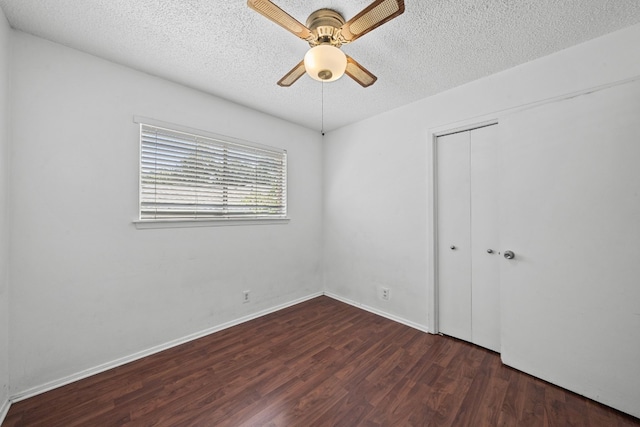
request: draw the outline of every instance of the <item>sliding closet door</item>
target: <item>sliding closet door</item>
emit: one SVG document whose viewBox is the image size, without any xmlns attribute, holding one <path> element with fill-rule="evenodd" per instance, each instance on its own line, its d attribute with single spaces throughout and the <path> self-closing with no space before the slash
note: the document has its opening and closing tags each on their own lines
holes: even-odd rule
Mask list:
<svg viewBox="0 0 640 427">
<path fill-rule="evenodd" d="M 498 181 L 500 156 L 495 125 L 439 137 L 437 143 L 438 192 L 437 196 L 438 216 L 438 305 L 439 331 L 496 351 L 500 350 L 499 263 L 498 220 Z"/>
<path fill-rule="evenodd" d="M 437 142 L 438 192 L 437 196 L 438 236 L 438 316 L 439 332 L 468 341 L 472 341 L 471 330 L 471 245 L 470 226 L 471 222 L 470 203 L 470 138 L 469 131 L 440 137 Z"/>
<path fill-rule="evenodd" d="M 545 105 L 512 115 L 501 122 L 504 175 L 502 179 L 500 235 L 504 248 L 515 252 L 515 259 L 501 260 L 502 320 L 502 355 L 504 363 L 640 417 L 640 83 L 635 82 Z"/>
<path fill-rule="evenodd" d="M 499 197 L 501 166 L 500 144 L 497 136 L 498 126 L 489 126 L 470 131 L 471 167 L 471 237 L 472 311 L 472 339 L 474 343 L 498 352 L 500 351 L 500 265 L 501 251 L 499 239 Z"/>
</svg>

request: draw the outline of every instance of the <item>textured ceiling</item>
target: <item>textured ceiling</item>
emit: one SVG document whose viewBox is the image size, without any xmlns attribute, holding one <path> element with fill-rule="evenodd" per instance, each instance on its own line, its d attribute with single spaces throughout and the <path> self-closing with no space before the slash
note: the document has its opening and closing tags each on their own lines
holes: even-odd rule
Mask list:
<svg viewBox="0 0 640 427">
<path fill-rule="evenodd" d="M 0 4 L 12 27 L 236 102 L 310 128 L 330 130 L 380 113 L 611 32 L 640 22 L 640 0 L 405 0 L 405 13 L 354 42 L 342 49 L 379 78 L 374 85 L 365 89 L 346 76 L 336 82 L 323 84 L 304 76 L 289 88 L 281 88 L 275 83 L 304 57 L 308 44 L 248 8 L 244 0 L 0 0 Z M 322 8 L 332 8 L 349 20 L 373 0 L 275 0 L 276 4 L 303 23 L 312 11 Z M 324 115 L 321 103 L 324 90 Z"/>
</svg>

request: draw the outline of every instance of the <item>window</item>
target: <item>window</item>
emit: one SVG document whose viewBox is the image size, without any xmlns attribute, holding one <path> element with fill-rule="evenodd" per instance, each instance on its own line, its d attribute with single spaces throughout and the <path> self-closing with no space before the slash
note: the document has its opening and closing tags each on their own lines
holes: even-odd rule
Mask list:
<svg viewBox="0 0 640 427">
<path fill-rule="evenodd" d="M 286 208 L 287 156 L 286 151 L 234 140 L 224 137 L 198 135 L 141 123 L 140 128 L 140 221 L 176 220 L 255 219 L 286 218 Z"/>
</svg>

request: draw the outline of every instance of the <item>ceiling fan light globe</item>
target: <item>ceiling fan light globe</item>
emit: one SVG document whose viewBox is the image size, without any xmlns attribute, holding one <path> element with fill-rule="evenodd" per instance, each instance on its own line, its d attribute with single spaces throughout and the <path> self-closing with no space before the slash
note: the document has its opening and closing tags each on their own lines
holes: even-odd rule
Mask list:
<svg viewBox="0 0 640 427">
<path fill-rule="evenodd" d="M 329 45 L 320 45 L 312 48 L 305 54 L 304 61 L 305 69 L 309 76 L 316 80 L 324 82 L 332 82 L 343 76 L 347 66 L 347 60 L 346 56 L 339 48 Z"/>
</svg>

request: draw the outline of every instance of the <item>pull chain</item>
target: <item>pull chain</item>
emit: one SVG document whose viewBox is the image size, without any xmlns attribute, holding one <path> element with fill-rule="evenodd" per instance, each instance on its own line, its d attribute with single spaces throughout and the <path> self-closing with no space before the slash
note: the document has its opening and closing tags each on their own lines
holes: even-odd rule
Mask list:
<svg viewBox="0 0 640 427">
<path fill-rule="evenodd" d="M 321 82 L 321 135 L 323 136 L 325 135 L 324 128 L 324 82 Z"/>
</svg>

